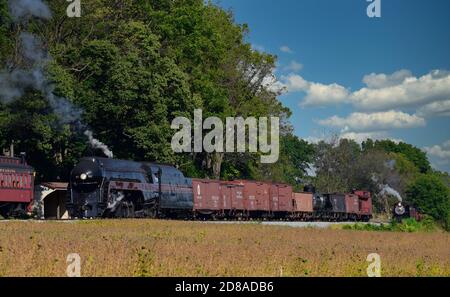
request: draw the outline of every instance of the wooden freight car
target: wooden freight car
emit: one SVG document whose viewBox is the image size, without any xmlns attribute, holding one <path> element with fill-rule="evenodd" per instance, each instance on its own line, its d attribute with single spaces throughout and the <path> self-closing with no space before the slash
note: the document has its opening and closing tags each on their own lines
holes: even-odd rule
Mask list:
<svg viewBox="0 0 450 297">
<path fill-rule="evenodd" d="M 313 205 L 313 194 L 311 193 L 293 193 L 292 197 L 293 207 L 293 215 L 294 219 L 304 220 L 305 221 L 314 218 Z"/>
</svg>

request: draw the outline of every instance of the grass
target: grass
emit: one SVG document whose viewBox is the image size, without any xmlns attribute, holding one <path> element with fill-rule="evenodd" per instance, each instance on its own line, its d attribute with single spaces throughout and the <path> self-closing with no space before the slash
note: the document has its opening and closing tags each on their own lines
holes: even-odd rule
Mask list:
<svg viewBox="0 0 450 297">
<path fill-rule="evenodd" d="M 140 220 L 110 220 L 104 221 L 50 222 L 20 221 L 0 222 L 0 276 L 65 276 L 67 266 L 66 258 L 69 253 L 78 253 L 81 257 L 81 276 L 308 276 L 366 276 L 368 254 L 377 253 L 381 256 L 382 276 L 450 276 L 450 234 L 442 232 L 426 232 L 410 233 L 320 229 L 305 229 L 254 224 L 245 225 L 214 224 L 191 222 Z"/>
<path fill-rule="evenodd" d="M 404 219 L 401 223 L 395 222 L 384 224 L 377 225 L 371 224 L 353 224 L 343 225 L 341 229 L 347 230 L 370 231 L 393 232 L 406 232 L 410 233 L 419 232 L 432 232 L 441 229 L 434 221 L 431 217 L 425 217 L 422 221 L 418 222 L 414 219 Z"/>
</svg>

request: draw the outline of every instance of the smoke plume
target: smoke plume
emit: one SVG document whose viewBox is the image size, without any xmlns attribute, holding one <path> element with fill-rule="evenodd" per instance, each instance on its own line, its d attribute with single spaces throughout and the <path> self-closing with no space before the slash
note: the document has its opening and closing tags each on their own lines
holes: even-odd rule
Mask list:
<svg viewBox="0 0 450 297">
<path fill-rule="evenodd" d="M 380 183 L 378 178 L 374 175 L 372 175 L 372 181 L 377 184 L 380 191 L 380 192 L 377 194 L 381 196 L 390 195 L 396 197 L 401 203 L 403 200 L 399 192 L 394 189 L 387 184 Z"/>
<path fill-rule="evenodd" d="M 104 144 L 98 140 L 93 137 L 93 135 L 92 131 L 88 130 L 87 129 L 84 133 L 88 138 L 90 144 L 92 148 L 96 149 L 100 149 L 108 158 L 113 158 L 113 152 Z"/>
<path fill-rule="evenodd" d="M 45 69 L 51 60 L 51 57 L 39 38 L 28 32 L 22 32 L 19 37 L 20 41 L 20 46 L 19 53 L 29 67 L 27 68 L 16 68 L 12 70 L 5 69 L 0 71 L 0 102 L 9 103 L 23 96 L 27 90 L 33 89 L 42 93 L 46 98 L 53 111 L 58 117 L 60 124 L 74 124 L 79 130 L 87 130 L 83 133 L 87 136 L 90 145 L 94 148 L 102 150 L 106 155 L 112 159 L 113 155 L 106 145 L 93 137 L 93 133 L 86 129 L 85 125 L 81 124 L 81 118 L 83 111 L 66 98 L 61 97 L 54 95 L 55 85 L 46 78 Z M 24 20 L 28 20 L 32 17 L 47 19 L 51 18 L 51 14 L 50 10 L 46 4 L 39 0 L 10 0 L 8 3 L 10 13 L 15 22 Z"/>
<path fill-rule="evenodd" d="M 28 19 L 33 16 L 39 18 L 46 19 L 50 19 L 52 15 L 50 10 L 46 4 L 39 0 L 10 0 L 8 4 L 9 8 L 10 14 L 15 22 L 16 22 L 22 19 Z"/>
<path fill-rule="evenodd" d="M 388 185 L 379 185 L 379 186 L 381 189 L 380 193 L 378 194 L 383 196 L 386 195 L 390 195 L 395 197 L 400 201 L 398 202 L 402 202 L 403 200 L 400 194 L 395 190 Z"/>
</svg>

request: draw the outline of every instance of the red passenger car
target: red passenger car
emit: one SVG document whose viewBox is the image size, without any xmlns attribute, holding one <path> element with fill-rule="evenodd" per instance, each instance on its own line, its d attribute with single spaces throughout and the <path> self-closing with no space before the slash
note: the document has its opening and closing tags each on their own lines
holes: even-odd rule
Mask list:
<svg viewBox="0 0 450 297">
<path fill-rule="evenodd" d="M 14 216 L 23 214 L 27 211 L 30 211 L 32 200 L 33 202 L 34 186 L 34 172 L 33 168 L 27 165 L 24 158 L 17 158 L 0 156 L 0 214 L 4 217 Z"/>
</svg>

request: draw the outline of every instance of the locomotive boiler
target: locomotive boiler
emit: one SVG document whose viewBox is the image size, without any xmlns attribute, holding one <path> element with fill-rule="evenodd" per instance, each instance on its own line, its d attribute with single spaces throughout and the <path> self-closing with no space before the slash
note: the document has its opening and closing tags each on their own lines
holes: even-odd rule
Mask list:
<svg viewBox="0 0 450 297">
<path fill-rule="evenodd" d="M 121 218 L 177 216 L 185 213 L 193 208 L 192 189 L 192 180 L 188 179 L 175 167 L 168 165 L 93 157 L 82 158 L 71 173 L 68 191 L 69 195 L 66 206 L 72 218 L 117 217 Z"/>
</svg>

